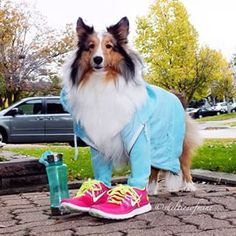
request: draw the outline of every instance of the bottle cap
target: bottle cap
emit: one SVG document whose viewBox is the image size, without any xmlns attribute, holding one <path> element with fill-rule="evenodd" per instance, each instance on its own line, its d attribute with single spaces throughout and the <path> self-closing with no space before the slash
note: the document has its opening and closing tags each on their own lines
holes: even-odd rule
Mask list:
<svg viewBox="0 0 236 236">
<path fill-rule="evenodd" d="M 47 159 L 48 163 L 51 163 L 58 162 L 58 161 L 62 162 L 63 158 L 63 154 L 59 153 L 57 154 L 51 154 L 47 155 Z"/>
</svg>

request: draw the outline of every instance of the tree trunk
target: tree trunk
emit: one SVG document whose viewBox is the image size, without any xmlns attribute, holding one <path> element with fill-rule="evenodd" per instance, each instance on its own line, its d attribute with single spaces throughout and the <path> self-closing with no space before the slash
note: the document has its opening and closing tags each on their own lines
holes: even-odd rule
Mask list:
<svg viewBox="0 0 236 236">
<path fill-rule="evenodd" d="M 15 91 L 15 93 L 13 95 L 13 103 L 17 102 L 20 98 L 20 96 L 21 92 L 19 91 Z"/>
<path fill-rule="evenodd" d="M 232 112 L 231 111 L 229 103 L 229 98 L 228 93 L 225 97 L 225 98 L 227 105 L 227 112 L 228 114 Z"/>
<path fill-rule="evenodd" d="M 0 109 L 3 109 L 4 108 L 4 104 L 3 99 L 4 98 L 0 97 Z"/>
<path fill-rule="evenodd" d="M 13 102 L 12 97 L 13 99 L 13 93 L 9 91 L 8 90 L 6 94 L 7 100 L 6 99 L 7 106 L 10 106 Z"/>
</svg>

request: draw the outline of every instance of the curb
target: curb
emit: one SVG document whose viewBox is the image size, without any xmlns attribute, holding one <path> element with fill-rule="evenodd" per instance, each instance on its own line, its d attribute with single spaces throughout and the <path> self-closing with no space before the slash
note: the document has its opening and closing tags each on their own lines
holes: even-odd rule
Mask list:
<svg viewBox="0 0 236 236">
<path fill-rule="evenodd" d="M 206 170 L 200 169 L 193 169 L 191 170 L 192 176 L 193 178 L 197 180 L 203 181 L 207 181 L 212 182 L 217 184 L 221 184 L 230 185 L 236 186 L 236 174 L 232 174 L 223 172 L 218 172 Z"/>
<path fill-rule="evenodd" d="M 22 187 L 18 187 L 2 189 L 0 191 L 0 196 L 3 195 L 17 194 L 35 192 L 48 192 L 49 190 L 48 184 L 40 184 L 38 185 L 33 185 L 29 187 L 27 186 Z M 85 180 L 77 180 L 75 181 L 69 181 L 68 186 L 69 190 L 76 189 L 80 188 L 80 187 L 84 181 Z M 112 185 L 121 184 L 123 184 L 127 182 L 127 177 L 115 177 L 113 178 L 112 179 Z"/>
<path fill-rule="evenodd" d="M 123 176 L 119 177 L 113 177 L 112 180 L 112 185 L 121 184 L 125 184 L 127 181 L 127 177 Z M 68 183 L 69 190 L 70 189 L 75 189 L 79 188 L 84 181 L 85 180 L 79 180 L 77 181 L 73 181 Z"/>
<path fill-rule="evenodd" d="M 230 185 L 231 186 L 236 186 L 236 174 L 230 174 L 222 172 L 215 172 L 206 170 L 198 169 L 193 169 L 192 171 L 191 169 L 193 179 L 196 181 L 205 181 L 218 184 Z M 0 191 L 0 195 L 15 194 L 30 192 L 42 192 L 49 191 L 48 186 L 47 184 L 40 184 L 42 185 L 38 185 L 29 187 L 21 187 L 17 188 L 5 189 Z M 78 180 L 74 181 L 71 181 L 67 184 L 70 190 L 74 189 L 78 189 L 84 181 L 85 180 Z M 112 178 L 112 185 L 121 184 L 125 184 L 127 181 L 127 177 L 123 176 L 119 177 L 116 177 Z"/>
</svg>

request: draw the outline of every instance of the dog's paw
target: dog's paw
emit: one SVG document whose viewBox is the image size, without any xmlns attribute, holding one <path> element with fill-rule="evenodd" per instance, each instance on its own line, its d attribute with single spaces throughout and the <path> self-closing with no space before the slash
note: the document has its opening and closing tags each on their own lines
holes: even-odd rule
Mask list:
<svg viewBox="0 0 236 236">
<path fill-rule="evenodd" d="M 179 192 L 181 189 L 181 187 L 183 183 L 182 172 L 178 173 L 180 174 L 178 175 L 173 174 L 169 172 L 166 175 L 165 181 L 166 187 L 168 192 Z"/>
<path fill-rule="evenodd" d="M 158 181 L 151 181 L 153 182 L 149 183 L 147 189 L 148 187 L 148 194 L 151 195 L 157 195 L 158 193 L 159 188 L 159 184 Z"/>
<path fill-rule="evenodd" d="M 193 182 L 184 182 L 184 187 L 183 185 L 182 191 L 187 192 L 192 192 L 196 191 L 197 188 L 196 187 Z"/>
</svg>

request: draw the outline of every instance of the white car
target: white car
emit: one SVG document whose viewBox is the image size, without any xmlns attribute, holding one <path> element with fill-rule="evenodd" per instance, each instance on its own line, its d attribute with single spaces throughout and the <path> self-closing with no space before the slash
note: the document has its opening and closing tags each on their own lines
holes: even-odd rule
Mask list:
<svg viewBox="0 0 236 236">
<path fill-rule="evenodd" d="M 227 102 L 220 102 L 218 103 L 214 106 L 213 107 L 214 110 L 223 112 L 227 112 L 228 111 Z"/>
<path fill-rule="evenodd" d="M 230 107 L 231 111 L 232 112 L 236 112 L 236 102 L 235 102 L 233 103 L 232 103 Z"/>
</svg>

